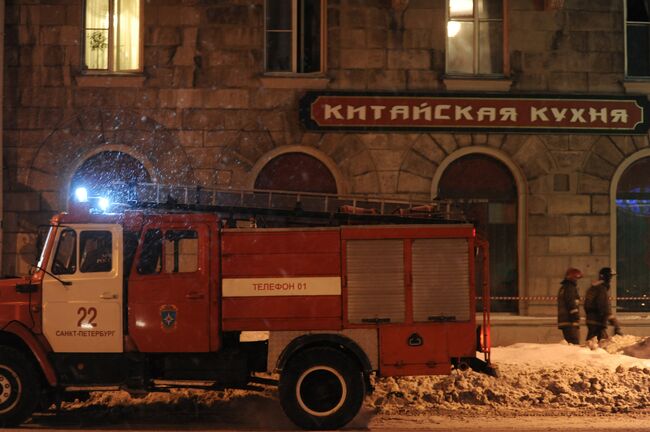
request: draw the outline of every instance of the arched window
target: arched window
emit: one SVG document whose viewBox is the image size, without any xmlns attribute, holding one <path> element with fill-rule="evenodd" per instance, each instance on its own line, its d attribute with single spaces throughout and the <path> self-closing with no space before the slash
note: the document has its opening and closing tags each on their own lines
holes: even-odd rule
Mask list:
<svg viewBox="0 0 650 432">
<path fill-rule="evenodd" d="M 617 255 L 616 269 L 617 273 L 617 297 L 642 297 L 650 295 L 650 229 L 650 157 L 646 157 L 635 162 L 627 168 L 621 177 L 617 187 L 616 202 L 617 237 L 616 241 Z M 650 297 L 647 301 L 636 300 L 618 301 L 617 308 L 622 311 L 650 311 Z"/>
<path fill-rule="evenodd" d="M 142 163 L 133 157 L 125 153 L 117 151 L 105 151 L 97 154 L 84 161 L 82 165 L 77 169 L 72 178 L 70 186 L 70 194 L 72 195 L 77 188 L 82 187 L 86 188 L 90 196 L 113 196 L 125 191 L 124 186 L 117 185 L 118 182 L 127 184 L 152 182 L 150 175 Z"/>
<path fill-rule="evenodd" d="M 517 190 L 514 178 L 508 167 L 498 160 L 485 154 L 471 154 L 452 161 L 440 178 L 438 198 L 463 200 L 466 217 L 475 225 L 478 235 L 488 240 L 490 245 L 490 263 L 491 295 L 496 296 L 516 296 L 518 275 L 517 232 Z M 492 311 L 517 312 L 519 304 L 515 301 L 504 300 L 491 302 Z"/>
<path fill-rule="evenodd" d="M 267 163 L 258 174 L 254 185 L 255 189 L 259 189 L 293 191 L 337 194 L 337 188 L 335 178 L 325 164 L 314 157 L 304 153 L 293 152 L 283 154 L 276 157 Z"/>
</svg>

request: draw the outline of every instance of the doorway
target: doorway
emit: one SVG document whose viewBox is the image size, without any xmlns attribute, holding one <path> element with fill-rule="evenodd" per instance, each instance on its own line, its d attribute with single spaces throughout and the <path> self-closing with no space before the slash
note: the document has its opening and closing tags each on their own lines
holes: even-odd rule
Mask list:
<svg viewBox="0 0 650 432">
<path fill-rule="evenodd" d="M 634 162 L 623 172 L 618 183 L 616 191 L 616 246 L 617 250 L 616 259 L 616 292 L 618 297 L 639 298 L 634 300 L 620 300 L 616 302 L 618 311 L 637 312 L 645 312 L 650 311 L 650 300 L 648 288 L 650 284 L 650 222 L 650 157 L 645 157 Z M 648 301 L 642 298 L 648 296 Z"/>
<path fill-rule="evenodd" d="M 490 155 L 479 153 L 471 153 L 451 162 L 442 175 L 438 184 L 438 198 L 458 200 L 464 211 L 466 218 L 475 225 L 478 236 L 488 240 L 490 247 L 490 287 L 492 296 L 504 296 L 513 297 L 518 295 L 518 264 L 517 187 L 513 174 L 505 164 Z M 518 313 L 518 302 L 514 300 L 492 300 L 491 311 Z M 476 285 L 479 290 L 481 285 L 478 280 Z M 478 310 L 483 310 L 479 301 Z"/>
</svg>

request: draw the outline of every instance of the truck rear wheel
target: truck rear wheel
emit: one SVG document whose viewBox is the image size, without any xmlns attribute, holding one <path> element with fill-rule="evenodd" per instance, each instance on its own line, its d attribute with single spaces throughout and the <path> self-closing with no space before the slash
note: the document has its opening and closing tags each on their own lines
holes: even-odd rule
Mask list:
<svg viewBox="0 0 650 432">
<path fill-rule="evenodd" d="M 321 347 L 307 349 L 295 355 L 288 363 L 282 372 L 279 385 L 280 402 L 285 413 L 296 425 L 306 429 L 335 429 L 343 426 L 353 419 L 360 409 L 365 395 L 365 386 L 361 369 L 348 355 L 334 348 Z"/>
<path fill-rule="evenodd" d="M 29 418 L 36 408 L 40 391 L 40 384 L 31 362 L 20 351 L 7 347 L 0 347 L 0 427 L 7 427 L 17 426 Z"/>
</svg>

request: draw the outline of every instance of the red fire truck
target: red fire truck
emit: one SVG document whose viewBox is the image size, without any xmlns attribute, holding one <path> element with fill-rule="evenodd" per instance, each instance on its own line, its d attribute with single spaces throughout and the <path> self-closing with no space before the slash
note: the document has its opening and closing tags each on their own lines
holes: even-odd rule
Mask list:
<svg viewBox="0 0 650 432">
<path fill-rule="evenodd" d="M 91 200 L 53 218 L 39 261 L 30 277 L 0 280 L 0 426 L 16 426 L 33 414 L 84 390 L 121 389 L 133 392 L 167 391 L 176 386 L 202 385 L 204 389 L 247 388 L 264 381 L 257 372 L 279 372 L 279 399 L 286 414 L 295 424 L 308 429 L 339 428 L 354 418 L 371 387 L 369 378 L 374 372 L 379 376 L 447 374 L 454 368 L 489 369 L 489 316 L 487 310 L 478 324 L 476 318 L 476 278 L 487 269 L 486 244 L 478 240 L 471 224 L 446 222 L 432 212 L 441 208 L 439 202 L 420 207 L 426 217 L 417 217 L 413 204 L 366 200 L 363 207 L 357 199 L 271 193 L 196 190 L 192 206 L 187 205 L 187 189 L 184 202 L 169 199 L 166 206 L 152 205 L 148 208 L 96 211 Z M 246 342 L 248 332 L 268 332 L 268 340 Z M 476 358 L 477 347 L 485 353 L 485 361 Z M 210 193 L 205 205 L 197 196 Z"/>
</svg>

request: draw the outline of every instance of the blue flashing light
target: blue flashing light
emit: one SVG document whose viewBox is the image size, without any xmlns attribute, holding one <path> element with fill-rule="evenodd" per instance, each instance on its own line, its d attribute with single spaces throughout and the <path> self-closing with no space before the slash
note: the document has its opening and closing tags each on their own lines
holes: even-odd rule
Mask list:
<svg viewBox="0 0 650 432">
<path fill-rule="evenodd" d="M 88 192 L 86 188 L 84 187 L 80 187 L 75 190 L 75 197 L 78 202 L 88 202 Z"/>
<path fill-rule="evenodd" d="M 105 212 L 106 211 L 108 210 L 110 203 L 108 199 L 103 197 L 100 197 L 98 201 L 98 206 L 100 210 Z"/>
<path fill-rule="evenodd" d="M 641 216 L 650 216 L 650 201 L 649 197 L 650 193 L 650 188 L 646 187 L 635 187 L 626 192 L 627 196 L 624 198 L 616 198 L 616 206 L 628 212 Z"/>
</svg>

